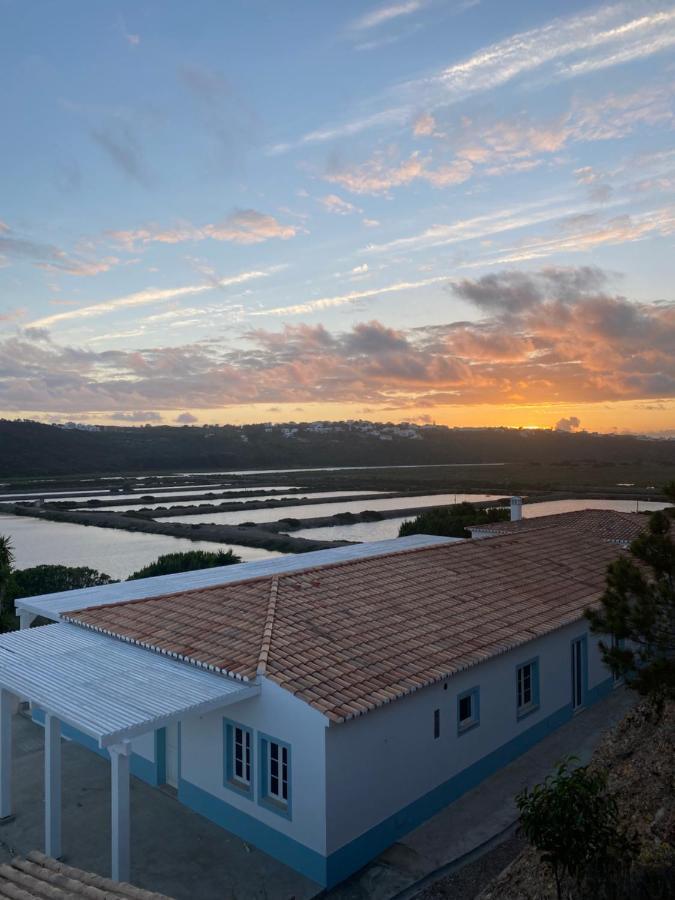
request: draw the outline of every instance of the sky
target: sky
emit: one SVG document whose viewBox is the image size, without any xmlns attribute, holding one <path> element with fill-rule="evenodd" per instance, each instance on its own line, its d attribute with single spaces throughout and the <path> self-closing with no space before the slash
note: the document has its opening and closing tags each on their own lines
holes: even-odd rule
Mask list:
<svg viewBox="0 0 675 900">
<path fill-rule="evenodd" d="M 675 435 L 675 2 L 588 3 L 577 0 L 415 0 L 322 2 L 318 0 L 143 0 L 97 3 L 80 0 L 0 0 L 0 417 L 100 423 L 205 424 L 352 418 L 472 426 L 546 427 Z"/>
</svg>

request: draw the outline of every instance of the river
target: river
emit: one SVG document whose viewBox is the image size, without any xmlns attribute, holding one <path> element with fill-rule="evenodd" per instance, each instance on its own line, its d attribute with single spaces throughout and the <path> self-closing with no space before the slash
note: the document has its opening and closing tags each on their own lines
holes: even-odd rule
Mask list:
<svg viewBox="0 0 675 900">
<path fill-rule="evenodd" d="M 193 550 L 217 551 L 231 549 L 245 561 L 269 558 L 280 554 L 262 549 L 175 538 L 170 536 L 128 532 L 120 530 L 41 520 L 29 517 L 0 514 L 0 535 L 10 537 L 14 548 L 16 568 L 25 568 L 41 564 L 58 564 L 70 566 L 87 566 L 106 573 L 115 579 L 123 579 L 163 554 Z"/>
</svg>

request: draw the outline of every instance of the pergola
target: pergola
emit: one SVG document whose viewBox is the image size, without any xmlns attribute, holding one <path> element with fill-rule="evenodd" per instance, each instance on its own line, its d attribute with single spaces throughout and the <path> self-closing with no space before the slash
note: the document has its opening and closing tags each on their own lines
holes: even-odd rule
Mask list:
<svg viewBox="0 0 675 900">
<path fill-rule="evenodd" d="M 130 876 L 129 757 L 133 738 L 189 716 L 228 706 L 258 694 L 259 686 L 227 677 L 74 625 L 59 623 L 0 635 L 0 821 L 12 816 L 12 713 L 14 697 L 29 701 L 45 712 L 45 854 L 58 858 L 61 854 L 61 722 L 66 723 L 97 741 L 100 748 L 107 748 L 111 762 L 112 836 L 112 878 L 125 882 Z"/>
</svg>

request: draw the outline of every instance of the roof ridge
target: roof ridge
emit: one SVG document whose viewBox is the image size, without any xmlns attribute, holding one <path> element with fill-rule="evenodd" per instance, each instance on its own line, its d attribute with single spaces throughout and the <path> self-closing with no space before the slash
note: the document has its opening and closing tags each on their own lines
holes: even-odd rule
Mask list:
<svg viewBox="0 0 675 900">
<path fill-rule="evenodd" d="M 267 664 L 271 643 L 275 617 L 279 583 L 279 576 L 278 573 L 271 577 L 270 587 L 266 617 L 263 630 L 262 641 L 255 675 L 262 676 L 266 674 Z"/>
</svg>

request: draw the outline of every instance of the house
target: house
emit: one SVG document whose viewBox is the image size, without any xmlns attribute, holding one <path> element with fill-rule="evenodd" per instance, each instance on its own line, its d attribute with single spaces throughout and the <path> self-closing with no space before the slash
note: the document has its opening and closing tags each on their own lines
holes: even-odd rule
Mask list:
<svg viewBox="0 0 675 900">
<path fill-rule="evenodd" d="M 46 853 L 60 855 L 60 733 L 79 740 L 111 758 L 113 878 L 125 879 L 129 870 L 129 771 L 151 784 L 173 785 L 179 801 L 324 886 L 337 884 L 408 832 L 612 689 L 613 684 L 582 611 L 601 596 L 607 566 L 621 550 L 591 532 L 545 526 L 474 542 L 419 536 L 118 584 L 17 601 L 24 627 L 34 615 L 49 615 L 56 623 L 0 636 L 0 674 L 0 816 L 11 815 L 11 700 L 13 694 L 32 702 L 35 718 L 45 720 Z"/>
<path fill-rule="evenodd" d="M 515 502 L 520 498 L 511 498 L 511 521 L 492 522 L 477 526 L 469 526 L 468 529 L 474 539 L 521 533 L 546 528 L 568 528 L 589 534 L 622 547 L 627 547 L 646 527 L 649 516 L 642 513 L 627 513 L 613 510 L 593 509 L 586 509 L 522 519 L 518 513 L 519 507 Z"/>
</svg>

